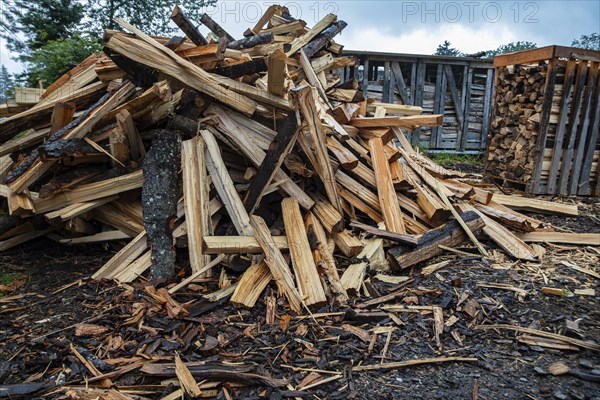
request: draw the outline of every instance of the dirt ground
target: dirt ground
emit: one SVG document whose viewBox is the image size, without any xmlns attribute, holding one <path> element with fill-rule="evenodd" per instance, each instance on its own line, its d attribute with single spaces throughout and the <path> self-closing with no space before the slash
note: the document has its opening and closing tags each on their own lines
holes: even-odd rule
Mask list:
<svg viewBox="0 0 600 400">
<path fill-rule="evenodd" d="M 215 280 L 193 285 L 173 298 L 187 307 L 190 315 L 168 316 L 164 310 L 148 307 L 141 323 L 129 321 L 141 301 L 148 297 L 141 285 L 119 287 L 109 282 L 94 282 L 87 279 L 115 250 L 107 246 L 65 247 L 43 238 L 0 255 L 1 271 L 17 275 L 0 300 L 0 386 L 33 381 L 46 384 L 39 391 L 11 398 L 56 399 L 74 395 L 53 385 L 57 382 L 73 387 L 84 385 L 83 376 L 90 376 L 72 349 L 93 360 L 93 352 L 104 360 L 144 355 L 172 361 L 175 350 L 185 361 L 240 362 L 265 376 L 289 379 L 288 387 L 271 388 L 264 384 L 218 386 L 213 393 L 217 398 L 402 399 L 600 399 L 600 353 L 585 349 L 552 349 L 516 340 L 523 334 L 504 329 L 476 329 L 478 325 L 507 324 L 562 334 L 578 339 L 600 342 L 600 280 L 575 269 L 581 267 L 600 273 L 598 248 L 541 244 L 535 248 L 544 253 L 539 262 L 520 262 L 509 259 L 491 241 L 483 241 L 496 256 L 494 263 L 479 257 L 473 248 L 462 248 L 474 256 L 446 254 L 429 261 L 428 265 L 448 260 L 447 265 L 426 276 L 419 265 L 402 273 L 411 279 L 388 284 L 374 277 L 379 272 L 373 271 L 366 287 L 371 297 L 356 297 L 347 308 L 326 307 L 314 311 L 314 318 L 299 318 L 288 315 L 284 300 L 277 300 L 275 324 L 266 324 L 266 301 L 276 294 L 272 285 L 253 310 L 236 309 L 226 301 L 210 305 L 200 295 L 217 289 Z M 135 369 L 111 381 L 131 398 L 159 399 L 172 392 L 177 379 L 154 378 Z M 579 198 L 581 215 L 575 218 L 534 216 L 567 231 L 600 233 L 600 202 Z M 472 361 L 429 364 L 369 371 L 355 371 L 351 367 L 446 356 L 476 358 Z M 446 324 L 436 343 L 433 315 L 426 312 L 404 312 L 380 307 L 398 304 L 440 306 Z M 106 333 L 76 337 L 75 325 L 84 322 L 108 328 Z M 541 287 L 565 288 L 564 294 L 595 288 L 595 295 L 558 296 L 542 294 Z M 560 361 L 575 372 L 555 377 L 548 373 L 548 365 Z M 392 300 L 369 306 L 368 300 L 395 292 Z M 327 382 L 300 390 L 316 378 L 331 378 Z M 97 362 L 101 374 L 114 370 L 114 366 Z M 210 337 L 217 338 L 218 346 L 205 350 Z"/>
</svg>

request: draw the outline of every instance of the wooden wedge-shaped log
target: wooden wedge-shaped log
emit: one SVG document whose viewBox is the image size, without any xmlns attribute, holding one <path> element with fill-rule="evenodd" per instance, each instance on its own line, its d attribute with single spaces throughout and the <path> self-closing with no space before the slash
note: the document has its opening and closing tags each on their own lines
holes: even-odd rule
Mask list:
<svg viewBox="0 0 600 400">
<path fill-rule="evenodd" d="M 393 270 L 399 271 L 441 254 L 444 250 L 438 246 L 441 245 L 448 247 L 458 246 L 469 240 L 469 239 L 462 227 L 456 220 L 451 220 L 446 224 L 439 228 L 428 231 L 420 238 L 419 243 L 416 247 L 401 246 L 393 247 L 388 252 L 388 259 Z M 482 228 L 485 224 L 476 212 L 471 211 L 460 214 L 462 219 L 471 231 L 476 231 Z"/>
<path fill-rule="evenodd" d="M 292 198 L 284 198 L 281 204 L 282 213 L 286 234 L 288 241 L 292 265 L 294 270 L 299 291 L 304 301 L 307 306 L 320 306 L 325 304 L 326 300 L 325 293 L 322 286 L 318 271 L 312 256 L 311 249 L 304 226 L 303 220 L 298 202 Z"/>
<path fill-rule="evenodd" d="M 192 273 L 201 270 L 211 259 L 207 256 L 202 253 L 203 244 L 203 238 L 210 234 L 209 202 L 210 202 L 207 183 L 207 178 L 205 154 L 205 145 L 204 140 L 200 135 L 194 138 L 182 142 L 181 160 L 183 181 L 183 196 L 186 219 L 186 223 L 188 242 L 188 248 Z"/>
<path fill-rule="evenodd" d="M 288 300 L 291 309 L 296 312 L 301 312 L 302 298 L 295 286 L 293 277 L 289 267 L 286 262 L 281 252 L 277 247 L 273 245 L 274 242 L 267 225 L 260 216 L 250 216 L 250 221 L 255 232 L 257 240 L 263 249 L 265 257 L 265 261 L 268 266 L 275 281 Z"/>
<path fill-rule="evenodd" d="M 207 130 L 202 130 L 201 134 L 204 139 L 206 147 L 205 154 L 207 161 L 206 165 L 210 176 L 211 176 L 213 184 L 225 206 L 238 234 L 248 236 L 253 236 L 254 232 L 250 224 L 249 217 L 244 205 L 237 192 L 221 155 L 218 144 L 213 134 Z"/>
<path fill-rule="evenodd" d="M 404 225 L 404 220 L 395 189 L 393 185 L 388 162 L 384 152 L 384 146 L 381 139 L 372 139 L 369 141 L 371 152 L 371 157 L 377 183 L 377 189 L 380 206 L 387 230 L 395 233 L 406 234 L 406 229 Z"/>
</svg>

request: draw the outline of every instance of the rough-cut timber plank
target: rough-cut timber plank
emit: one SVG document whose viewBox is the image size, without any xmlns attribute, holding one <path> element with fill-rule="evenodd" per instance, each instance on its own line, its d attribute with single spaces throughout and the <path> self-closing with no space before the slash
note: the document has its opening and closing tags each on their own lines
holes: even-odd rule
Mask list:
<svg viewBox="0 0 600 400">
<path fill-rule="evenodd" d="M 312 252 L 315 263 L 323 269 L 328 280 L 330 290 L 334 297 L 336 303 L 342 305 L 346 304 L 348 300 L 347 294 L 343 286 L 339 277 L 335 260 L 333 256 L 333 248 L 330 247 L 327 235 L 323 227 L 310 210 L 305 217 L 305 226 L 308 237 L 315 241 Z"/>
<path fill-rule="evenodd" d="M 286 119 L 280 127 L 278 133 L 271 143 L 263 161 L 250 183 L 244 199 L 244 206 L 251 215 L 259 204 L 267 188 L 280 168 L 283 161 L 294 145 L 298 134 L 296 116 L 294 112 L 290 112 Z"/>
<path fill-rule="evenodd" d="M 262 254 L 262 248 L 256 238 L 252 236 L 203 236 L 203 245 L 202 247 L 204 254 Z M 286 236 L 272 236 L 273 242 L 272 244 L 281 250 L 286 250 L 289 248 Z"/>
<path fill-rule="evenodd" d="M 302 298 L 294 285 L 294 280 L 290 270 L 280 250 L 273 245 L 273 239 L 267 226 L 262 217 L 252 215 L 250 220 L 256 234 L 256 238 L 263 249 L 265 256 L 265 261 L 269 268 L 274 279 L 288 300 L 291 309 L 297 312 L 301 311 Z"/>
<path fill-rule="evenodd" d="M 116 273 L 120 273 L 122 266 L 127 266 L 137 259 L 147 248 L 147 236 L 145 230 L 133 239 L 117 253 L 92 276 L 92 278 L 97 280 L 104 279 L 112 279 Z"/>
<path fill-rule="evenodd" d="M 144 226 L 151 245 L 152 253 L 151 257 L 152 263 L 151 272 L 153 279 L 169 279 L 174 275 L 175 253 L 173 246 L 173 240 L 172 231 L 177 212 L 178 195 L 177 190 L 177 175 L 180 168 L 181 156 L 181 141 L 178 135 L 168 130 L 161 130 L 157 134 L 143 162 L 144 180 L 142 195 L 143 217 Z"/>
<path fill-rule="evenodd" d="M 297 97 L 298 104 L 305 118 L 310 146 L 302 141 L 300 142 L 305 153 L 314 160 L 313 165 L 322 181 L 328 198 L 332 205 L 340 212 L 342 211 L 341 203 L 335 185 L 335 178 L 327 152 L 323 127 L 315 104 L 317 100 L 314 96 L 311 88 L 306 86 L 299 89 L 294 92 Z"/>
<path fill-rule="evenodd" d="M 383 140 L 379 139 L 371 139 L 369 142 L 373 167 L 377 184 L 377 190 L 380 205 L 387 230 L 399 234 L 406 234 L 403 216 L 399 205 L 397 196 L 393 185 L 388 162 L 384 152 Z"/>
<path fill-rule="evenodd" d="M 443 226 L 427 232 L 420 238 L 418 247 L 413 247 L 399 246 L 391 248 L 388 253 L 391 268 L 397 271 L 404 269 L 442 253 L 444 251 L 437 246 L 440 245 L 451 247 L 459 245 L 469 240 L 463 229 L 456 220 L 452 220 Z M 467 212 L 460 215 L 462 219 L 473 232 L 483 227 L 485 223 L 475 212 Z"/>
<path fill-rule="evenodd" d="M 206 39 L 196 28 L 189 19 L 185 16 L 177 4 L 172 11 L 171 18 L 175 23 L 186 35 L 192 42 L 198 46 L 206 45 L 209 43 Z"/>
<path fill-rule="evenodd" d="M 416 236 L 401 234 L 396 233 L 374 227 L 357 221 L 352 221 L 350 224 L 351 227 L 356 228 L 363 231 L 378 237 L 393 241 L 402 244 L 410 246 L 416 246 L 418 243 L 418 239 Z"/>
<path fill-rule="evenodd" d="M 525 242 L 544 242 L 553 243 L 574 244 L 579 245 L 600 246 L 600 235 L 596 233 L 575 233 L 553 232 L 528 232 L 528 233 L 516 235 Z"/>
<path fill-rule="evenodd" d="M 533 198 L 528 198 L 512 195 L 494 194 L 493 201 L 508 207 L 512 209 L 551 214 L 556 214 L 568 216 L 578 216 L 578 209 L 577 205 L 546 201 Z"/>
<path fill-rule="evenodd" d="M 224 204 L 230 218 L 239 234 L 245 236 L 253 236 L 254 232 L 251 226 L 248 214 L 236 190 L 220 152 L 219 146 L 213 134 L 207 130 L 201 130 L 201 134 L 205 142 L 205 154 L 207 161 L 206 166 L 215 188 L 221 200 Z"/>
<path fill-rule="evenodd" d="M 423 126 L 441 126 L 443 121 L 443 114 L 430 114 L 426 115 L 396 116 L 398 117 L 391 116 L 375 118 L 376 117 L 358 118 L 352 118 L 350 122 L 350 126 L 363 127 L 399 127 L 409 129 L 414 129 Z"/>
<path fill-rule="evenodd" d="M 121 176 L 79 186 L 66 193 L 59 193 L 47 199 L 34 199 L 34 206 L 37 213 L 45 213 L 65 207 L 72 204 L 96 200 L 130 190 L 142 187 L 143 181 L 143 174 L 141 169 L 137 171 Z"/>
<path fill-rule="evenodd" d="M 313 259 L 298 202 L 292 198 L 286 198 L 282 200 L 281 206 L 286 235 L 288 240 L 291 259 L 296 278 L 298 288 L 304 302 L 308 306 L 320 306 L 326 303 L 325 293 L 322 286 L 317 268 Z"/>
<path fill-rule="evenodd" d="M 183 181 L 183 196 L 186 219 L 186 223 L 188 242 L 188 248 L 192 272 L 196 272 L 202 269 L 210 260 L 208 256 L 204 255 L 202 250 L 203 238 L 210 233 L 209 202 L 209 197 L 207 183 L 207 175 L 205 161 L 205 147 L 203 138 L 199 135 L 194 138 L 182 142 L 181 161 Z"/>
</svg>

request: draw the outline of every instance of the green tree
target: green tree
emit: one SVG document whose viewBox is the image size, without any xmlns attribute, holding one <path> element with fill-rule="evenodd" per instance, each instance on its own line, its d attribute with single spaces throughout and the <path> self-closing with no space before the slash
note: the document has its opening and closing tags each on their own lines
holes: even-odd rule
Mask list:
<svg viewBox="0 0 600 400">
<path fill-rule="evenodd" d="M 25 74 L 25 80 L 27 85 L 31 87 L 37 87 L 40 80 L 45 88 L 74 66 L 82 61 L 91 54 L 97 52 L 101 51 L 101 46 L 96 39 L 83 36 L 77 35 L 71 38 L 50 41 L 38 49 L 34 50 L 23 58 L 28 68 Z"/>
<path fill-rule="evenodd" d="M 49 41 L 67 39 L 77 32 L 78 25 L 84 17 L 84 6 L 75 0 L 15 0 L 10 2 L 4 2 L 4 7 L 2 11 L 2 29 L 0 33 L 0 38 L 5 39 L 8 49 L 19 54 L 17 58 L 43 46 Z"/>
<path fill-rule="evenodd" d="M 437 49 L 434 55 L 443 56 L 452 56 L 457 57 L 461 55 L 461 53 L 458 49 L 450 47 L 451 45 L 450 41 L 445 40 L 442 44 L 438 45 Z"/>
<path fill-rule="evenodd" d="M 162 35 L 168 35 L 176 31 L 177 27 L 173 26 L 169 17 L 175 4 L 178 4 L 184 11 L 186 16 L 195 22 L 199 22 L 201 16 L 207 6 L 215 4 L 217 0 L 181 0 L 178 2 L 173 2 L 162 0 L 87 0 L 88 5 L 86 7 L 88 15 L 89 29 L 93 31 L 98 31 L 102 29 L 114 29 L 119 26 L 113 21 L 117 18 L 122 18 L 149 34 Z"/>
<path fill-rule="evenodd" d="M 515 42 L 511 42 L 507 44 L 499 46 L 496 50 L 490 50 L 486 51 L 486 57 L 492 57 L 496 55 L 514 52 L 526 50 L 533 49 L 537 48 L 537 44 L 532 42 L 524 41 L 519 41 Z"/>
<path fill-rule="evenodd" d="M 0 101 L 4 102 L 5 101 L 10 98 L 14 96 L 14 81 L 12 75 L 9 73 L 7 68 L 3 65 L 1 65 L 0 70 Z"/>
<path fill-rule="evenodd" d="M 78 63 L 91 53 L 100 50 L 99 42 L 105 28 L 116 28 L 114 18 L 122 18 L 141 28 L 146 33 L 167 35 L 176 29 L 170 22 L 170 15 L 175 3 L 163 0 L 13 0 L 3 3 L 4 9 L 0 17 L 0 38 L 6 41 L 8 49 L 16 54 L 14 58 L 25 64 L 26 72 L 16 77 L 24 84 L 36 86 L 39 80 L 44 80 L 44 85 L 48 85 L 65 72 L 74 64 Z M 199 21 L 201 15 L 207 5 L 214 4 L 217 0 L 183 0 L 179 3 L 191 21 Z"/>
<path fill-rule="evenodd" d="M 588 35 L 583 35 L 578 39 L 573 39 L 571 46 L 581 48 L 595 50 L 600 50 L 600 33 L 592 33 Z"/>
</svg>

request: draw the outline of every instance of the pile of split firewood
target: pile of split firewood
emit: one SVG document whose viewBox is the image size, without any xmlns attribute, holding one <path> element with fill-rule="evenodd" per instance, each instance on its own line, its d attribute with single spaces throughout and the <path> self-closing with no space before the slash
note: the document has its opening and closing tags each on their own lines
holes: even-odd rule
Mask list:
<svg viewBox="0 0 600 400">
<path fill-rule="evenodd" d="M 364 98 L 356 80 L 341 82 L 335 70 L 356 65 L 356 60 L 341 55 L 343 47 L 332 39 L 347 26 L 332 13 L 310 28 L 290 15 L 284 7 L 271 6 L 258 23 L 237 41 L 205 14 L 201 22 L 213 32 L 209 42 L 176 6 L 172 18 L 187 37 L 152 37 L 121 19 L 117 22 L 126 32 L 106 31 L 104 54 L 91 56 L 47 88 L 35 106 L 0 121 L 2 196 L 7 198 L 7 212 L 0 221 L 0 249 L 5 250 L 41 236 L 72 245 L 108 241 L 121 248 L 93 277 L 128 282 L 140 278 L 172 282 L 177 272 L 185 269 L 187 278 L 168 287 L 171 294 L 198 278 L 218 277 L 234 303 L 251 307 L 273 280 L 293 311 L 301 312 L 304 306 L 347 303 L 349 297 L 359 293 L 369 268 L 390 268 L 398 272 L 460 245 L 471 245 L 484 256 L 493 257 L 495 251 L 483 245 L 475 234 L 480 230 L 514 258 L 533 261 L 538 256 L 527 241 L 572 239 L 515 210 L 522 209 L 577 215 L 576 206 L 493 193 L 485 187 L 466 180 L 462 174 L 446 170 L 412 148 L 402 130 L 442 124 L 443 115 L 421 115 L 420 107 L 379 103 Z"/>
</svg>

